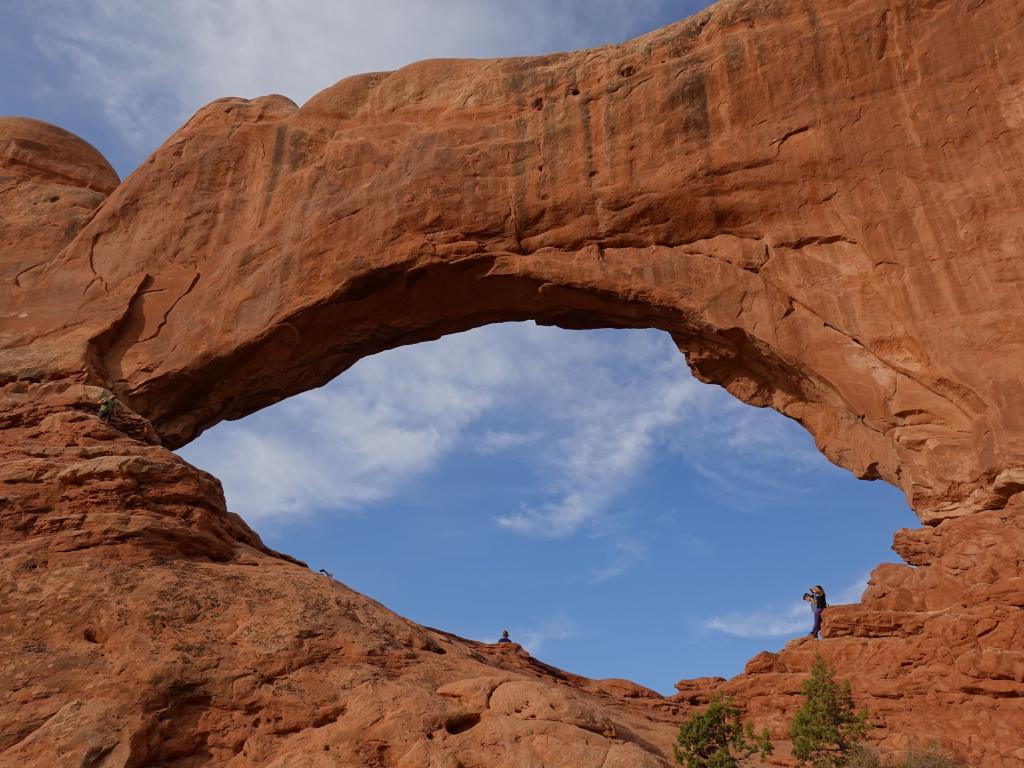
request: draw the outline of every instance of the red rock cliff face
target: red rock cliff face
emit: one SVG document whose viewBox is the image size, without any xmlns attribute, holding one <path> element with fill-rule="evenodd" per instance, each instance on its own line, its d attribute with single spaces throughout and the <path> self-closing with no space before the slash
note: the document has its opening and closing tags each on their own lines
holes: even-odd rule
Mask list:
<svg viewBox="0 0 1024 768">
<path fill-rule="evenodd" d="M 621 46 L 529 59 L 428 62 L 342 81 L 299 108 L 283 97 L 219 100 L 201 110 L 123 183 L 94 149 L 61 130 L 21 118 L 0 119 L 0 332 L 3 643 L 0 683 L 14 693 L 0 705 L 0 765 L 165 766 L 665 766 L 675 723 L 716 686 L 728 690 L 781 740 L 813 651 L 820 650 L 878 715 L 883 749 L 937 738 L 981 767 L 1024 763 L 1024 583 L 1022 349 L 1024 334 L 1024 7 L 1015 1 L 730 2 Z M 757 658 L 735 680 L 683 683 L 672 700 L 621 681 L 586 681 L 510 652 L 425 629 L 267 549 L 225 505 L 218 482 L 169 453 L 208 427 L 323 383 L 367 354 L 496 321 L 530 318 L 567 327 L 656 327 L 671 332 L 698 377 L 800 420 L 831 460 L 859 475 L 897 484 L 927 528 L 897 533 L 895 547 L 908 564 L 877 568 L 862 603 L 830 612 L 824 643 L 799 642 Z M 125 405 L 111 428 L 92 416 L 99 387 L 111 388 Z"/>
</svg>

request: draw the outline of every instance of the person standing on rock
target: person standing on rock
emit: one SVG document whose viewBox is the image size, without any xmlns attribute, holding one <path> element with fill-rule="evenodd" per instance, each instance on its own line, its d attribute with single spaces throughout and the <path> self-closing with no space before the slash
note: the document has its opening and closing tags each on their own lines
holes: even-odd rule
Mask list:
<svg viewBox="0 0 1024 768">
<path fill-rule="evenodd" d="M 114 396 L 108 393 L 101 398 L 98 413 L 99 419 L 105 423 L 109 423 L 115 406 L 115 401 Z"/>
<path fill-rule="evenodd" d="M 508 630 L 503 630 L 500 638 L 497 643 L 511 643 Z"/>
<path fill-rule="evenodd" d="M 802 596 L 804 600 L 811 603 L 812 614 L 813 618 L 813 625 L 809 636 L 818 639 L 821 627 L 821 616 L 822 612 L 827 606 L 825 591 L 821 585 L 817 585 L 810 588 L 810 590 Z"/>
</svg>

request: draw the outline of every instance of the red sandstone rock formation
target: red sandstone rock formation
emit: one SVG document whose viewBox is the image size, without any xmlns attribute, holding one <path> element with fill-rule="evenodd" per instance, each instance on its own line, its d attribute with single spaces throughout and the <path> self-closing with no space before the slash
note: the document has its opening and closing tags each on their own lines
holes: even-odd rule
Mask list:
<svg viewBox="0 0 1024 768">
<path fill-rule="evenodd" d="M 201 110 L 122 184 L 94 149 L 59 129 L 17 117 L 0 120 L 0 526 L 2 596 L 0 766 L 304 766 L 666 766 L 678 720 L 717 687 L 728 691 L 781 741 L 814 650 L 836 665 L 883 725 L 874 736 L 885 750 L 935 738 L 984 768 L 1024 764 L 1024 517 L 1024 414 L 1020 363 L 1024 323 L 1024 7 L 1013 0 L 961 3 L 939 0 L 732 1 L 621 46 L 530 59 L 428 62 L 342 81 L 299 108 L 283 97 L 219 100 Z M 364 355 L 495 321 L 531 318 L 568 327 L 657 327 L 672 333 L 698 377 L 803 422 L 829 458 L 859 475 L 898 484 L 927 528 L 897 533 L 895 547 L 908 564 L 878 567 L 862 602 L 827 614 L 825 642 L 795 641 L 778 654 L 762 653 L 735 680 L 685 682 L 672 700 L 622 681 L 588 681 L 545 666 L 514 649 L 493 648 L 425 629 L 269 550 L 225 505 L 218 482 L 170 453 L 204 429 L 329 380 Z M 109 428 L 92 415 L 100 386 L 115 391 L 124 405 Z"/>
</svg>

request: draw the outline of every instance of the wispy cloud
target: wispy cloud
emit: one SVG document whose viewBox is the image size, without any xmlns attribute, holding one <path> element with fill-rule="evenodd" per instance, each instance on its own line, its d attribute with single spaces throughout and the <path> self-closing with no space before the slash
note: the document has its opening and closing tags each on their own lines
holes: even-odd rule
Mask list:
<svg viewBox="0 0 1024 768">
<path fill-rule="evenodd" d="M 870 576 L 870 572 L 864 574 L 849 586 L 839 592 L 833 597 L 829 597 L 830 604 L 837 605 L 858 603 L 866 590 Z"/>
<path fill-rule="evenodd" d="M 680 422 L 683 405 L 701 386 L 688 376 L 682 359 L 664 336 L 647 334 L 593 336 L 520 323 L 479 329 L 434 343 L 399 349 L 362 361 L 329 386 L 296 397 L 243 422 L 217 428 L 181 452 L 190 460 L 222 477 L 231 507 L 255 519 L 290 517 L 327 509 L 356 510 L 401 492 L 408 482 L 433 468 L 458 448 L 483 452 L 526 450 L 550 501 L 499 516 L 499 523 L 512 531 L 547 536 L 568 536 L 598 516 L 628 489 L 648 460 L 660 434 Z M 523 424 L 525 429 L 505 429 L 502 423 Z"/>
<path fill-rule="evenodd" d="M 752 408 L 714 388 L 709 388 L 695 405 L 697 410 L 687 430 L 674 436 L 669 448 L 684 459 L 689 466 L 706 480 L 708 492 L 713 494 L 718 502 L 737 507 L 765 506 L 783 502 L 805 492 L 813 478 L 819 479 L 828 474 L 830 465 L 816 448 L 806 432 L 793 421 L 770 410 Z"/>
<path fill-rule="evenodd" d="M 384 3 L 367 0 L 293 0 L 284 3 L 273 0 L 181 0 L 171 3 L 139 3 L 128 0 L 41 0 L 26 11 L 37 30 L 36 45 L 70 75 L 62 86 L 67 96 L 97 106 L 121 137 L 139 149 L 152 150 L 199 107 L 223 96 L 255 97 L 278 92 L 300 103 L 345 76 L 372 71 L 392 70 L 421 59 L 443 57 L 484 57 L 534 54 L 619 41 L 649 29 L 672 8 L 682 17 L 698 9 L 699 3 L 675 4 L 665 0 L 525 0 L 512 4 L 495 0 L 451 0 L 441 5 L 414 0 L 390 0 Z"/>
<path fill-rule="evenodd" d="M 493 455 L 523 446 L 540 440 L 544 435 L 539 432 L 526 432 L 486 430 L 480 437 L 475 446 L 476 451 L 485 455 Z"/>
<path fill-rule="evenodd" d="M 572 534 L 608 510 L 621 497 L 627 493 L 654 455 L 655 448 L 687 419 L 689 405 L 697 399 L 702 386 L 688 375 L 680 355 L 666 339 L 636 336 L 625 343 L 573 355 L 561 375 L 562 394 L 556 409 L 551 412 L 553 432 L 536 456 L 546 466 L 553 498 L 541 504 L 523 505 L 519 510 L 499 516 L 498 523 L 505 529 L 523 534 L 556 537 Z M 551 368 L 544 368 L 545 380 L 550 379 Z"/>
<path fill-rule="evenodd" d="M 801 601 L 780 609 L 728 614 L 710 618 L 701 623 L 703 628 L 742 638 L 756 638 L 795 635 L 801 632 L 806 633 L 810 628 L 810 613 L 807 603 Z"/>
<path fill-rule="evenodd" d="M 231 508 L 254 520 L 279 520 L 317 513 L 363 511 L 400 494 L 416 479 L 434 470 L 458 450 L 516 459 L 532 469 L 530 501 L 508 498 L 508 509 L 496 511 L 496 524 L 512 533 L 550 538 L 570 536 L 582 530 L 597 531 L 606 521 L 623 515 L 620 505 L 656 458 L 673 451 L 681 463 L 706 477 L 720 496 L 739 486 L 747 504 L 790 494 L 800 479 L 810 441 L 797 426 L 781 418 L 749 423 L 748 409 L 720 389 L 695 382 L 668 336 L 655 332 L 578 333 L 526 324 L 508 324 L 477 329 L 436 342 L 402 348 L 363 360 L 330 385 L 294 398 L 240 422 L 216 427 L 182 452 L 185 457 L 222 478 Z M 611 578 L 639 559 L 626 551 L 627 530 L 602 533 L 618 550 L 602 578 Z M 751 442 L 738 437 L 755 429 L 761 437 Z"/>
<path fill-rule="evenodd" d="M 642 542 L 633 537 L 625 536 L 614 540 L 612 547 L 612 556 L 609 562 L 605 565 L 592 571 L 589 576 L 589 582 L 594 583 L 601 583 L 621 576 L 638 562 L 646 558 L 647 548 Z"/>
<path fill-rule="evenodd" d="M 307 515 L 323 510 L 354 511 L 402 492 L 407 483 L 431 469 L 461 441 L 468 427 L 501 398 L 502 382 L 515 373 L 509 356 L 489 347 L 488 333 L 455 336 L 447 344 L 415 346 L 360 362 L 333 385 L 300 395 L 240 423 L 220 426 L 180 452 L 187 459 L 221 477 L 230 506 L 252 519 L 268 520 Z"/>
<path fill-rule="evenodd" d="M 742 612 L 728 613 L 706 619 L 700 624 L 704 629 L 742 638 L 763 638 L 796 635 L 808 632 L 811 626 L 810 607 L 804 600 L 796 600 L 784 605 Z M 858 602 L 866 587 L 869 576 L 866 574 L 828 599 L 831 606 Z"/>
<path fill-rule="evenodd" d="M 520 644 L 532 655 L 536 656 L 548 648 L 552 642 L 562 641 L 576 637 L 579 633 L 579 626 L 562 611 L 554 616 L 529 625 L 523 628 L 513 628 L 510 634 L 512 640 Z"/>
</svg>

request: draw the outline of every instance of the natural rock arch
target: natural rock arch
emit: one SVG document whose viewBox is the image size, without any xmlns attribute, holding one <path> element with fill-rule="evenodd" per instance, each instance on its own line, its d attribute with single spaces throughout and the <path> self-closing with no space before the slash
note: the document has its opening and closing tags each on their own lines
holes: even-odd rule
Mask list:
<svg viewBox="0 0 1024 768">
<path fill-rule="evenodd" d="M 1020 630 L 1017 493 L 1024 485 L 1019 365 L 1024 204 L 1024 52 L 1019 48 L 1024 12 L 1010 0 L 970 4 L 862 0 L 841 6 L 809 2 L 730 2 L 620 46 L 527 59 L 428 62 L 344 80 L 298 108 L 284 97 L 219 100 L 201 110 L 122 184 L 95 150 L 58 129 L 22 119 L 2 120 L 4 239 L 0 363 L 8 406 L 5 542 L 52 553 L 113 547 L 122 558 L 237 560 L 239 549 L 266 551 L 242 523 L 225 512 L 216 484 L 145 441 L 177 447 L 220 419 L 237 417 L 328 380 L 366 354 L 491 322 L 531 318 L 568 327 L 656 327 L 671 332 L 699 377 L 802 421 L 830 459 L 863 477 L 882 478 L 903 488 L 920 519 L 940 527 L 898 536 L 897 548 L 913 565 L 878 569 L 861 611 L 833 619 L 833 633 L 854 636 L 833 658 L 866 683 L 901 679 L 908 646 L 926 649 L 920 678 L 948 705 L 970 701 L 991 744 L 970 747 L 995 766 L 1021 745 L 995 736 L 1018 714 L 1024 663 L 1011 638 Z M 123 426 L 135 439 L 106 442 L 83 415 L 91 392 L 80 384 L 110 387 L 128 407 Z M 185 680 L 202 693 L 178 719 L 240 706 L 208 678 Z M 809 650 L 753 662 L 750 672 L 794 676 Z M 754 682 L 729 682 L 755 714 L 778 718 Z M 935 724 L 892 708 L 885 722 L 921 734 Z M 423 651 L 437 641 L 404 627 L 392 630 Z M 112 750 L 155 739 L 152 723 Z M 856 657 L 870 645 L 876 667 L 866 671 Z M 967 628 L 994 621 L 984 642 Z M 884 706 L 885 684 L 869 690 Z M 295 574 L 292 590 L 313 589 Z M 953 635 L 959 656 L 947 659 Z"/>
<path fill-rule="evenodd" d="M 672 332 L 700 375 L 757 404 L 770 405 L 805 422 L 829 457 L 857 474 L 899 484 L 926 519 L 1003 502 L 1007 488 L 993 477 L 1024 463 L 1014 437 L 1022 414 L 1000 394 L 1018 383 L 1016 370 L 997 363 L 1017 342 L 984 322 L 994 306 L 1017 304 L 1019 230 L 1004 223 L 1021 212 L 1013 66 L 1001 49 L 1021 20 L 1010 4 L 970 12 L 979 19 L 964 29 L 956 9 L 906 4 L 873 16 L 875 2 L 843 8 L 732 2 L 621 46 L 531 59 L 429 62 L 341 81 L 299 109 L 282 97 L 219 100 L 199 112 L 118 189 L 61 254 L 11 297 L 15 305 L 39 307 L 38 292 L 82 292 L 71 321 L 98 329 L 88 339 L 94 380 L 114 385 L 174 447 L 221 418 L 232 418 L 329 379 L 363 354 L 496 320 L 529 318 L 568 325 L 654 325 Z M 23 325 L 45 333 L 33 314 Z"/>
</svg>

